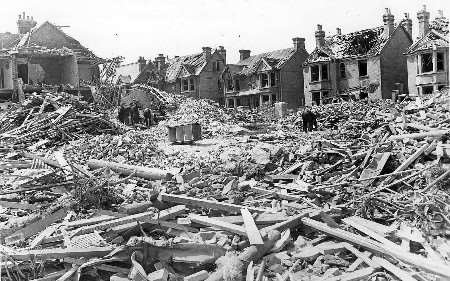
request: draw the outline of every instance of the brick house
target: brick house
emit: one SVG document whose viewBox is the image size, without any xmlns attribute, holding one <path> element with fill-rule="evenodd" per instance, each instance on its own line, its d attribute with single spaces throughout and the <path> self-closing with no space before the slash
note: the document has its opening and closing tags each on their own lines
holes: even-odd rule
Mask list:
<svg viewBox="0 0 450 281">
<path fill-rule="evenodd" d="M 430 24 L 430 14 L 424 5 L 423 9 L 417 13 L 419 24 L 419 39 L 406 51 L 408 71 L 408 85 L 410 95 L 414 96 L 418 95 L 429 94 L 444 87 L 449 85 L 449 42 L 448 19 L 444 17 L 441 10 L 437 18 Z"/>
<path fill-rule="evenodd" d="M 282 101 L 287 103 L 288 107 L 293 108 L 303 104 L 303 74 L 301 68 L 302 64 L 309 55 L 305 48 L 305 38 L 293 38 L 293 47 L 250 56 L 250 50 L 240 50 L 240 60 L 235 64 L 228 64 L 222 75 L 222 81 L 226 107 L 247 106 L 251 108 L 257 107 L 265 103 L 273 104 L 276 101 Z"/>
<path fill-rule="evenodd" d="M 212 52 L 212 47 L 203 47 L 201 53 L 177 57 L 172 58 L 166 62 L 166 58 L 161 54 L 155 58 L 154 62 L 149 61 L 143 70 L 133 82 L 135 84 L 146 84 L 152 86 L 170 93 L 182 94 L 188 96 L 198 98 L 204 98 L 221 101 L 222 95 L 219 89 L 219 80 L 220 74 L 223 70 L 226 64 L 226 50 L 221 46 Z"/>
<path fill-rule="evenodd" d="M 80 44 L 80 42 L 69 36 L 58 27 L 48 22 L 45 22 L 35 29 L 36 21 L 30 16 L 25 17 L 25 13 L 17 20 L 19 34 L 8 33 L 0 33 L 0 43 L 2 47 L 0 54 L 0 92 L 11 91 L 14 89 L 13 81 L 20 77 L 25 85 L 50 84 L 50 85 L 63 84 L 70 84 L 78 88 L 80 80 L 91 81 L 96 81 L 99 77 L 99 69 L 98 64 L 103 62 L 89 50 Z"/>
<path fill-rule="evenodd" d="M 143 57 L 139 57 L 137 61 L 129 63 L 123 64 L 123 63 L 118 66 L 115 71 L 116 71 L 115 75 L 114 82 L 118 84 L 124 83 L 125 84 L 129 84 L 133 82 L 143 70 L 146 66 L 146 59 Z"/>
<path fill-rule="evenodd" d="M 325 103 L 336 97 L 343 97 L 356 94 L 360 98 L 368 97 L 372 99 L 391 98 L 393 90 L 400 90 L 407 85 L 407 70 L 406 61 L 403 54 L 412 43 L 412 22 L 408 15 L 398 25 L 394 25 L 394 17 L 387 8 L 383 18 L 383 26 L 358 31 L 343 35 L 338 27 L 335 35 L 326 37 L 321 25 L 318 25 L 315 33 L 316 41 L 316 47 L 304 64 L 303 71 L 305 80 L 304 87 L 306 105 Z"/>
</svg>

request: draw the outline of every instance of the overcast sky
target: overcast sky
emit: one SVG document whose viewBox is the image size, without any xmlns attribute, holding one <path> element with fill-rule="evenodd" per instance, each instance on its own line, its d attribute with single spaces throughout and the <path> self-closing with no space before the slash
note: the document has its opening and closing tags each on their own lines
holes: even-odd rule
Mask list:
<svg viewBox="0 0 450 281">
<path fill-rule="evenodd" d="M 404 17 L 404 13 L 408 12 L 413 19 L 413 32 L 416 37 L 418 24 L 416 13 L 425 3 L 433 20 L 439 8 L 443 10 L 445 16 L 448 11 L 449 0 L 374 0 L 370 1 L 356 0 L 313 0 L 309 1 L 293 0 L 177 0 L 78 0 L 74 1 L 56 0 L 33 0 L 9 1 L 3 0 L 0 12 L 0 32 L 17 32 L 16 22 L 19 13 L 25 12 L 36 20 L 38 25 L 47 20 L 57 25 L 69 25 L 63 30 L 100 56 L 106 58 L 121 55 L 125 57 L 127 62 L 136 61 L 139 56 L 152 59 L 160 53 L 170 57 L 201 52 L 201 46 L 216 47 L 222 45 L 227 49 L 227 63 L 235 63 L 239 59 L 238 49 L 250 49 L 253 54 L 290 47 L 293 37 L 306 37 L 306 46 L 308 51 L 312 51 L 315 45 L 314 33 L 317 24 L 322 24 L 327 35 L 336 32 L 336 27 L 340 27 L 343 33 L 382 25 L 382 16 L 385 7 L 389 7 L 397 21 Z"/>
</svg>

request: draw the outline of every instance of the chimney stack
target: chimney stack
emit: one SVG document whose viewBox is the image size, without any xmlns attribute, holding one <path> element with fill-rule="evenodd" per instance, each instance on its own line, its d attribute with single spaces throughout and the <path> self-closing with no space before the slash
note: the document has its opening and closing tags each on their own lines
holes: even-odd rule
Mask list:
<svg viewBox="0 0 450 281">
<path fill-rule="evenodd" d="M 341 27 L 340 29 L 339 27 L 335 29 L 337 30 L 336 31 L 337 35 L 342 35 Z"/>
<path fill-rule="evenodd" d="M 405 13 L 405 18 L 402 22 L 403 27 L 404 27 L 411 37 L 412 39 L 412 20 L 409 15 L 409 13 Z"/>
<path fill-rule="evenodd" d="M 383 15 L 383 19 L 385 36 L 388 37 L 391 35 L 394 30 L 394 15 L 392 15 L 390 10 L 389 8 L 385 8 L 385 14 Z"/>
<path fill-rule="evenodd" d="M 139 66 L 139 72 L 142 72 L 146 65 L 146 59 L 144 57 L 140 56 L 138 60 Z"/>
<path fill-rule="evenodd" d="M 423 9 L 417 13 L 417 17 L 419 22 L 419 38 L 421 38 L 425 36 L 428 33 L 429 29 L 429 24 L 430 14 L 427 10 L 426 12 L 426 5 L 423 5 Z"/>
<path fill-rule="evenodd" d="M 293 41 L 294 48 L 296 51 L 300 50 L 305 49 L 305 38 L 296 37 L 292 39 Z"/>
<path fill-rule="evenodd" d="M 19 16 L 17 21 L 18 31 L 21 34 L 25 34 L 31 31 L 32 28 L 36 26 L 36 21 L 34 21 L 33 17 L 27 16 L 26 17 L 25 12 L 23 12 L 23 14 Z"/>
<path fill-rule="evenodd" d="M 240 56 L 240 60 L 244 60 L 250 57 L 250 55 L 251 51 L 249 50 L 239 50 Z"/>
<path fill-rule="evenodd" d="M 319 48 L 323 47 L 325 44 L 325 31 L 322 30 L 322 25 L 320 24 L 317 25 L 317 30 L 315 32 L 316 43 L 316 47 Z"/>
<path fill-rule="evenodd" d="M 160 71 L 164 68 L 165 64 L 165 58 L 163 54 L 158 54 L 158 55 L 155 59 L 156 64 L 158 71 Z"/>
<path fill-rule="evenodd" d="M 211 50 L 213 50 L 209 47 L 202 47 L 202 51 L 204 55 L 207 59 L 209 59 L 211 55 Z"/>
<path fill-rule="evenodd" d="M 226 63 L 226 51 L 224 47 L 225 46 L 219 46 L 217 49 L 218 53 L 223 57 L 223 61 L 225 65 Z"/>
<path fill-rule="evenodd" d="M 444 18 L 443 11 L 444 10 L 438 10 L 438 17 L 436 18 Z"/>
</svg>

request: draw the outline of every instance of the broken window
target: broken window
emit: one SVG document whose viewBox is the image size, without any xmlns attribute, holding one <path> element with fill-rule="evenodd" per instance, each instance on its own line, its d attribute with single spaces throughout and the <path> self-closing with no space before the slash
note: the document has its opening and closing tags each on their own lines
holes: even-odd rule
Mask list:
<svg viewBox="0 0 450 281">
<path fill-rule="evenodd" d="M 188 91 L 189 87 L 188 82 L 188 80 L 184 79 L 186 80 L 182 80 L 182 85 L 183 91 Z"/>
<path fill-rule="evenodd" d="M 360 60 L 359 62 L 358 60 L 358 65 L 359 75 L 360 77 L 367 76 L 367 61 L 365 60 Z"/>
<path fill-rule="evenodd" d="M 344 63 L 340 63 L 339 67 L 340 75 L 341 78 L 346 78 L 346 68 Z"/>
<path fill-rule="evenodd" d="M 195 87 L 194 84 L 194 80 L 192 77 L 189 81 L 189 89 L 190 91 L 194 91 Z"/>
<path fill-rule="evenodd" d="M 261 76 L 261 85 L 264 89 L 264 87 L 268 87 L 269 86 L 268 79 L 268 75 L 266 73 L 262 73 Z"/>
<path fill-rule="evenodd" d="M 444 71 L 444 53 L 437 53 L 437 71 Z"/>
<path fill-rule="evenodd" d="M 430 53 L 426 53 L 422 54 L 422 73 L 431 72 L 433 71 L 433 67 L 432 54 Z"/>
<path fill-rule="evenodd" d="M 322 75 L 321 80 L 328 80 L 328 66 L 327 64 L 323 64 L 321 65 Z"/>
<path fill-rule="evenodd" d="M 311 66 L 311 81 L 319 81 L 319 67 L 318 65 L 315 65 Z"/>
<path fill-rule="evenodd" d="M 276 76 L 274 72 L 271 72 L 270 77 L 271 86 L 275 86 L 276 84 Z"/>
<path fill-rule="evenodd" d="M 235 89 L 236 91 L 240 91 L 240 85 L 239 80 L 236 79 L 235 82 Z"/>
</svg>

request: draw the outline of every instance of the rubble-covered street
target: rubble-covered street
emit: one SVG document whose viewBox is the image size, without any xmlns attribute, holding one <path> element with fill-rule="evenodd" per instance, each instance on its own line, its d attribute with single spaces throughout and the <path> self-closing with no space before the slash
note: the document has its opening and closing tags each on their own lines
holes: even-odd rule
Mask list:
<svg viewBox="0 0 450 281">
<path fill-rule="evenodd" d="M 445 280 L 450 278 L 449 167 L 450 97 L 447 89 L 426 98 L 398 103 L 387 101 L 351 101 L 317 107 L 319 130 L 304 134 L 298 114 L 289 114 L 282 119 L 264 117 L 261 112 L 224 109 L 211 101 L 176 97 L 178 106 L 167 111 L 167 118 L 151 128 L 125 126 L 119 122 L 114 111 L 97 108 L 88 103 L 54 94 L 28 95 L 21 106 L 13 105 L 1 113 L 1 192 L 0 205 L 2 253 L 1 270 L 2 280 L 133 280 L 407 280 Z M 201 124 L 203 139 L 193 143 L 175 144 L 169 143 L 167 126 L 182 122 Z"/>
</svg>

